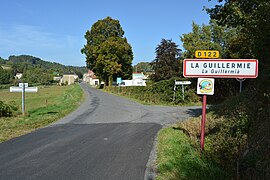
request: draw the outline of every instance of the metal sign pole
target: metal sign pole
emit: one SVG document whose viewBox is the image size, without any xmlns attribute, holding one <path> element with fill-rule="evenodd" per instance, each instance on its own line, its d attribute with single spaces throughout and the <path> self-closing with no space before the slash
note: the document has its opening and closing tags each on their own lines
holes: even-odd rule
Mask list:
<svg viewBox="0 0 270 180">
<path fill-rule="evenodd" d="M 240 84 L 239 91 L 241 93 L 243 89 L 243 81 L 245 81 L 245 78 L 236 78 L 237 82 L 238 80 Z"/>
<path fill-rule="evenodd" d="M 23 82 L 22 89 L 22 114 L 25 115 L 25 85 Z"/>
<path fill-rule="evenodd" d="M 241 79 L 240 84 L 240 94 L 242 91 L 242 87 L 243 81 Z"/>
<path fill-rule="evenodd" d="M 175 101 L 176 95 L 176 85 L 174 85 L 174 90 L 173 101 Z"/>
<path fill-rule="evenodd" d="M 204 145 L 205 133 L 205 129 L 206 113 L 206 102 L 207 96 L 205 95 L 203 95 L 202 111 L 202 115 L 201 126 L 201 139 L 200 144 L 202 152 L 204 149 Z"/>
<path fill-rule="evenodd" d="M 182 84 L 182 98 L 184 102 L 184 84 Z"/>
</svg>

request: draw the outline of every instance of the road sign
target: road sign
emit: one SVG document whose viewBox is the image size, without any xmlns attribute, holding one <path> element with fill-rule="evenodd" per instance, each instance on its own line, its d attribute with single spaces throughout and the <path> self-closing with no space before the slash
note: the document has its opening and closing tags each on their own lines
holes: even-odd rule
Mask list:
<svg viewBox="0 0 270 180">
<path fill-rule="evenodd" d="M 21 92 L 22 94 L 22 114 L 25 115 L 25 92 L 37 92 L 38 90 L 38 88 L 36 87 L 28 87 L 28 83 L 19 83 L 19 87 L 10 87 L 10 92 Z"/>
<path fill-rule="evenodd" d="M 213 95 L 214 93 L 214 79 L 212 78 L 198 78 L 197 87 L 197 94 L 204 95 Z"/>
<path fill-rule="evenodd" d="M 219 58 L 219 51 L 213 50 L 197 50 L 195 53 L 195 57 L 198 58 Z"/>
<path fill-rule="evenodd" d="M 204 150 L 205 130 L 206 112 L 206 103 L 207 95 L 213 95 L 214 93 L 214 79 L 212 78 L 198 78 L 197 89 L 197 94 L 203 95 L 202 111 L 201 128 L 201 137 L 200 144 L 201 150 Z"/>
<path fill-rule="evenodd" d="M 184 74 L 183 72 L 184 77 L 206 77 L 227 78 L 256 78 L 258 75 L 258 60 L 254 59 L 201 59 L 185 59 L 183 65 Z"/>
<path fill-rule="evenodd" d="M 24 87 L 28 87 L 28 83 L 19 83 L 19 87 L 21 87 L 22 88 L 24 84 Z"/>
<path fill-rule="evenodd" d="M 191 84 L 191 81 L 175 81 L 175 85 L 187 85 Z"/>
<path fill-rule="evenodd" d="M 122 82 L 122 78 L 121 77 L 117 77 L 117 84 L 121 84 Z"/>
<path fill-rule="evenodd" d="M 19 87 L 10 87 L 10 92 L 22 92 L 23 90 L 23 88 Z M 26 89 L 25 87 L 25 92 L 38 92 L 38 88 L 36 87 L 27 87 Z"/>
</svg>

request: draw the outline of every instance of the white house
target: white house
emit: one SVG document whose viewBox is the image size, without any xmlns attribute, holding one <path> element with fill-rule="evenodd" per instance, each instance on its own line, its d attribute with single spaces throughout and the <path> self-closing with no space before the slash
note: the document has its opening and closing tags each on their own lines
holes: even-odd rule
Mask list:
<svg viewBox="0 0 270 180">
<path fill-rule="evenodd" d="M 85 73 L 83 76 L 83 81 L 88 83 L 92 86 L 98 86 L 100 84 L 99 79 L 95 76 L 93 71 L 92 70 L 88 70 L 88 73 Z"/>
<path fill-rule="evenodd" d="M 74 73 L 64 73 L 60 81 L 60 83 L 66 84 L 67 83 L 69 85 L 74 84 L 77 79 L 78 81 L 78 75 L 77 75 Z"/>
<path fill-rule="evenodd" d="M 146 79 L 147 79 L 146 77 L 143 73 L 143 72 L 139 73 L 133 73 L 132 76 L 132 80 L 125 80 L 121 81 L 123 82 L 123 86 L 146 86 Z"/>
</svg>

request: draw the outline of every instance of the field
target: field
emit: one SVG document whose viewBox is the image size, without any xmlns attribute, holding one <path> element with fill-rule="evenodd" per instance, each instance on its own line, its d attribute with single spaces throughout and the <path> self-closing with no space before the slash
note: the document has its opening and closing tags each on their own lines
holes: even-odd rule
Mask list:
<svg viewBox="0 0 270 180">
<path fill-rule="evenodd" d="M 0 90 L 0 101 L 4 101 L 4 102 L 9 104 L 13 104 L 18 107 L 18 111 L 16 112 L 14 117 L 0 118 L 0 142 L 2 142 L 10 139 L 30 132 L 34 130 L 45 126 L 63 117 L 73 111 L 79 106 L 82 101 L 84 97 L 83 92 L 79 86 L 80 85 L 74 85 L 72 86 L 57 86 L 39 87 L 38 93 L 26 93 L 26 98 L 25 102 L 26 106 L 26 115 L 24 116 L 21 115 L 21 93 L 11 93 L 7 90 Z"/>
</svg>

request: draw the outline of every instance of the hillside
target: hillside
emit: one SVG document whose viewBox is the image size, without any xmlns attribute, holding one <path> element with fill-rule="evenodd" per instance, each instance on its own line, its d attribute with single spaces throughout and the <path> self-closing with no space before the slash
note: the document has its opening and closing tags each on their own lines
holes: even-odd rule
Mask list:
<svg viewBox="0 0 270 180">
<path fill-rule="evenodd" d="M 6 60 L 0 57 L 0 65 L 3 67 L 14 67 L 18 68 L 17 71 L 23 71 L 22 67 L 23 68 L 27 67 L 28 68 L 41 68 L 41 69 L 53 71 L 58 73 L 61 74 L 65 72 L 73 72 L 79 75 L 81 75 L 87 71 L 86 67 L 70 66 L 66 66 L 59 63 L 53 62 L 49 62 L 41 59 L 37 57 L 29 56 L 31 55 L 27 55 L 13 56 L 15 55 L 8 57 L 8 60 Z"/>
<path fill-rule="evenodd" d="M 0 57 L 0 84 L 16 84 L 18 80 L 14 79 L 14 77 L 17 73 L 21 73 L 23 74 L 22 81 L 26 81 L 32 83 L 49 84 L 53 83 L 53 76 L 57 76 L 67 72 L 71 73 L 75 73 L 81 78 L 86 71 L 87 73 L 87 68 L 85 67 L 67 66 L 54 62 L 49 62 L 41 59 L 37 57 L 35 57 L 28 55 L 22 55 L 18 56 L 10 56 L 7 60 Z"/>
</svg>

